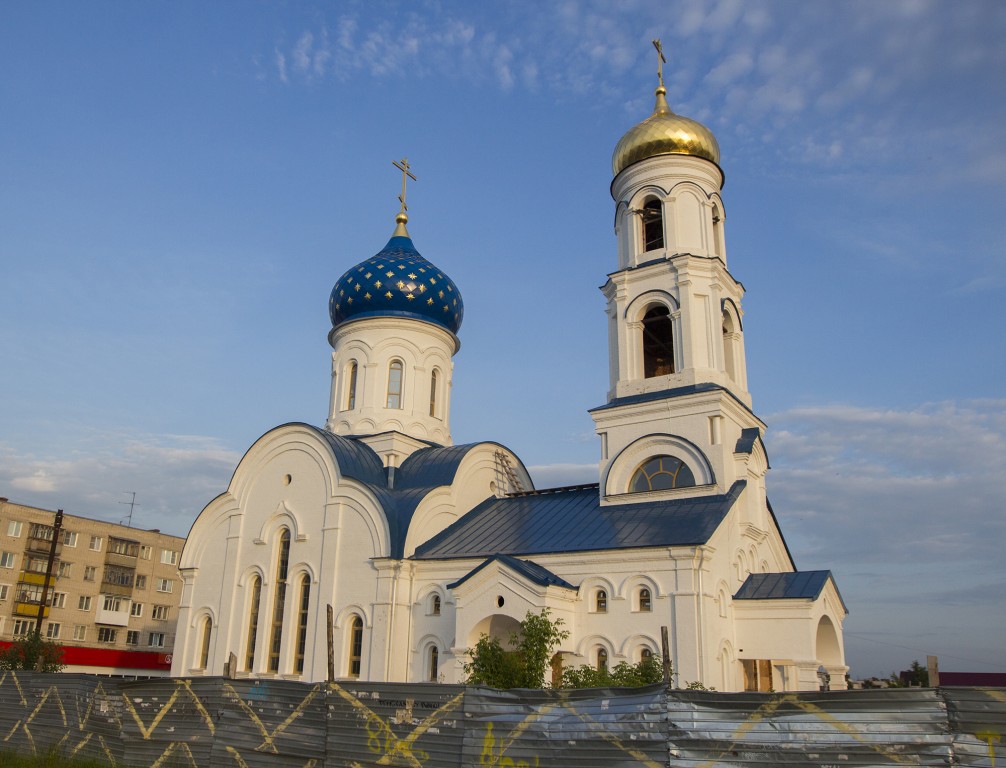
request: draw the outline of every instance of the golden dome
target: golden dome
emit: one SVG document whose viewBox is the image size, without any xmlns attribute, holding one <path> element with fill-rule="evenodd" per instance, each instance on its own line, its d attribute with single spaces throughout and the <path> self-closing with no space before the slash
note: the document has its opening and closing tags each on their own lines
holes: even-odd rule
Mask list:
<svg viewBox="0 0 1006 768">
<path fill-rule="evenodd" d="M 707 159 L 719 165 L 719 147 L 713 133 L 701 123 L 676 114 L 669 107 L 666 100 L 666 89 L 661 85 L 655 90 L 656 102 L 653 114 L 624 134 L 616 146 L 612 160 L 613 171 L 616 176 L 629 165 L 651 157 L 668 154 L 683 154 Z"/>
</svg>

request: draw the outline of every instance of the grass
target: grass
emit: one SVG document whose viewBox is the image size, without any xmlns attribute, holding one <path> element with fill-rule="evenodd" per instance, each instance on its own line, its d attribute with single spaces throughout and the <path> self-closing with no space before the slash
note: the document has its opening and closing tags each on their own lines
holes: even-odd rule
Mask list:
<svg viewBox="0 0 1006 768">
<path fill-rule="evenodd" d="M 110 763 L 91 759 L 71 759 L 54 752 L 35 756 L 8 752 L 0 752 L 0 768 L 109 768 Z"/>
</svg>

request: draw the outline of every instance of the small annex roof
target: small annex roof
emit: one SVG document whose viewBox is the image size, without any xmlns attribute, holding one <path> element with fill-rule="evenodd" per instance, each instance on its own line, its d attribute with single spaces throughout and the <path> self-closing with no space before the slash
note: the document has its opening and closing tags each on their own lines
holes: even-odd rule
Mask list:
<svg viewBox="0 0 1006 768">
<path fill-rule="evenodd" d="M 537 554 L 703 544 L 708 540 L 737 500 L 746 485 L 746 481 L 737 481 L 726 494 L 629 503 L 601 505 L 597 485 L 536 492 L 486 500 L 443 531 L 418 547 L 413 557 L 422 560 L 486 557 L 497 555 L 527 556 Z"/>
<path fill-rule="evenodd" d="M 453 589 L 461 585 L 493 562 L 500 562 L 508 568 L 530 581 L 543 587 L 556 586 L 576 591 L 577 587 L 571 584 L 541 565 L 528 560 L 523 560 L 507 555 L 498 554 L 484 560 L 483 562 L 459 579 L 447 585 L 447 589 Z"/>
<path fill-rule="evenodd" d="M 750 574 L 734 596 L 734 600 L 794 599 L 817 600 L 829 580 L 834 584 L 843 608 L 847 609 L 830 570 L 820 571 L 798 571 L 782 573 L 764 573 Z"/>
</svg>

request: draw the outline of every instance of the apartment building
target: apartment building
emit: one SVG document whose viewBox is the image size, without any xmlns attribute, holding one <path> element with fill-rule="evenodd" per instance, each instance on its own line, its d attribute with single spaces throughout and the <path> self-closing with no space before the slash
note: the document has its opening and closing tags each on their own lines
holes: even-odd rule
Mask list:
<svg viewBox="0 0 1006 768">
<path fill-rule="evenodd" d="M 43 606 L 42 597 L 54 534 L 55 512 L 14 503 L 0 496 L 0 649 L 34 629 L 41 611 L 43 635 L 64 647 L 65 671 L 134 676 L 165 676 L 169 675 L 182 584 L 176 567 L 185 539 L 154 530 L 146 530 L 65 514 L 56 542 L 48 593 Z"/>
</svg>

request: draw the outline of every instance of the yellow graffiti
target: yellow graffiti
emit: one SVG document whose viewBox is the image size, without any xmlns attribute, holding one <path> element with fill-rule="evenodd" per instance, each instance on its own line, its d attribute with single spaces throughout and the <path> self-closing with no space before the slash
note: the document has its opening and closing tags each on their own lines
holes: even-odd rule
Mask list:
<svg viewBox="0 0 1006 768">
<path fill-rule="evenodd" d="M 309 693 L 290 715 L 278 726 L 270 732 L 251 706 L 245 702 L 231 685 L 227 684 L 224 690 L 224 695 L 238 705 L 253 722 L 263 738 L 263 742 L 254 751 L 268 751 L 278 755 L 278 749 L 275 744 L 275 738 L 285 730 L 296 720 L 301 717 L 308 705 L 320 694 L 321 684 L 313 686 Z"/>
<path fill-rule="evenodd" d="M 13 679 L 16 690 L 17 689 L 21 702 L 21 706 L 27 706 L 27 700 L 22 689 L 16 673 L 11 671 L 9 672 L 5 672 L 1 678 L 0 676 L 0 686 L 10 677 Z"/>
<path fill-rule="evenodd" d="M 187 691 L 211 735 L 215 734 L 215 725 L 211 716 L 205 708 L 197 695 L 192 689 L 190 680 L 179 680 L 172 694 L 155 716 L 149 727 L 145 726 L 140 716 L 129 697 L 127 693 L 122 693 L 121 696 L 141 733 L 144 740 L 149 740 L 152 734 L 180 697 L 182 689 Z"/>
<path fill-rule="evenodd" d="M 522 759 L 516 760 L 503 754 L 512 740 L 506 746 L 501 738 L 498 743 L 499 747 L 498 751 L 494 752 L 497 742 L 493 734 L 493 725 L 490 721 L 487 726 L 479 761 L 479 765 L 492 766 L 499 766 L 503 768 L 539 768 L 539 756 L 534 756 L 533 763 Z"/>
<path fill-rule="evenodd" d="M 189 747 L 185 742 L 175 742 L 168 745 L 157 760 L 151 764 L 150 768 L 159 768 L 169 757 L 173 757 L 177 751 L 187 756 L 188 764 L 195 768 L 199 768 Z M 177 758 L 171 762 L 172 767 L 177 764 Z"/>
<path fill-rule="evenodd" d="M 974 735 L 979 739 L 986 742 L 988 747 L 988 753 L 991 765 L 991 768 L 994 768 L 995 764 L 995 745 L 1001 742 L 1001 733 L 990 731 L 984 731 L 982 732 L 978 732 Z"/>
</svg>

